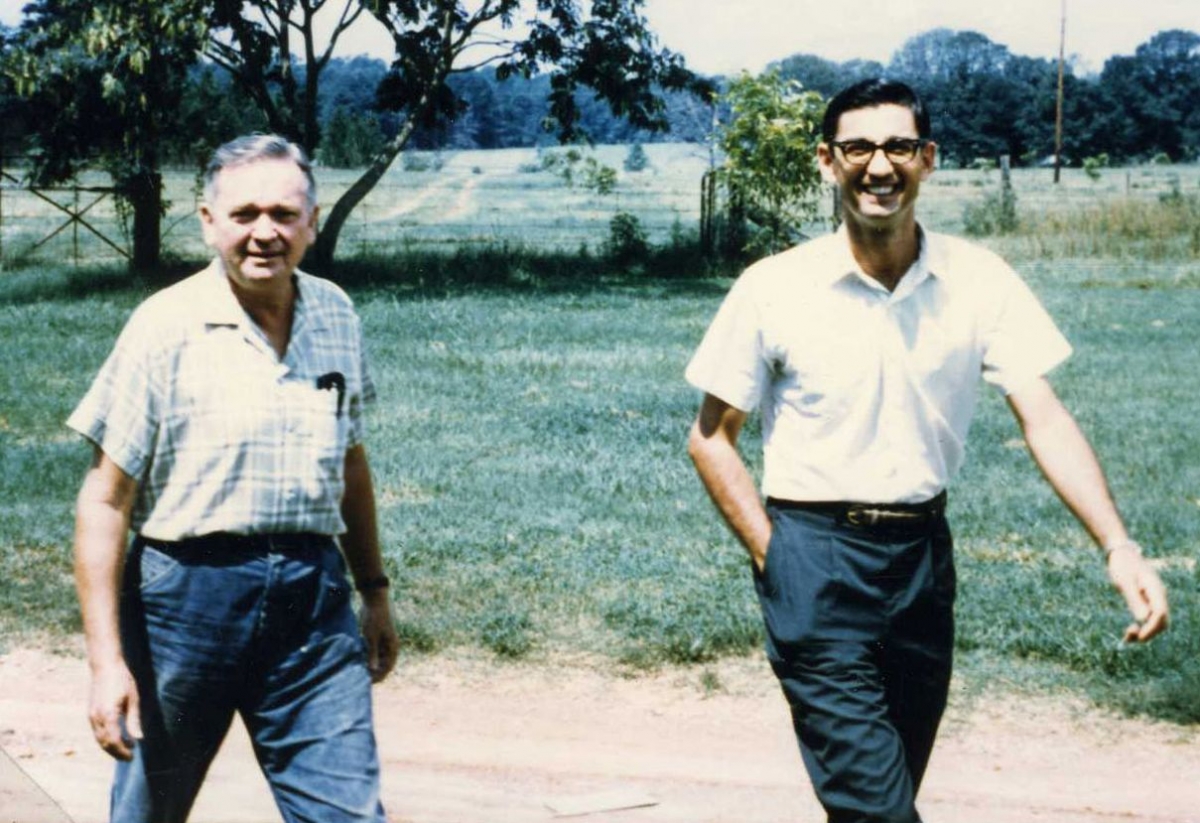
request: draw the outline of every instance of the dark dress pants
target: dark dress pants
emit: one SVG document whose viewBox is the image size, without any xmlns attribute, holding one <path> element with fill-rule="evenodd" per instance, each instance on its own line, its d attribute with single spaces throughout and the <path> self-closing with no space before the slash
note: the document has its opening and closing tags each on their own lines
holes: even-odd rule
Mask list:
<svg viewBox="0 0 1200 823">
<path fill-rule="evenodd" d="M 830 823 L 920 823 L 915 801 L 947 698 L 952 662 L 955 579 L 951 536 L 943 516 L 916 527 L 861 527 L 848 524 L 840 516 L 768 505 L 773 531 L 764 569 L 754 576 L 767 631 L 766 652 L 790 706 L 803 761 Z"/>
</svg>

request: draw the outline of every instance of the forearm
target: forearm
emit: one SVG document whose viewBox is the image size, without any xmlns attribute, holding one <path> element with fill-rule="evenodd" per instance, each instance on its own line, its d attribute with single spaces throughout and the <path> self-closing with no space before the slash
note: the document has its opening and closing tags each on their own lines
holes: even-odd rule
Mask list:
<svg viewBox="0 0 1200 823">
<path fill-rule="evenodd" d="M 356 446 L 347 452 L 345 464 L 345 491 L 341 507 L 342 515 L 347 528 L 341 539 L 341 546 L 354 581 L 358 583 L 380 579 L 385 576 L 379 540 L 373 480 L 363 446 Z"/>
<path fill-rule="evenodd" d="M 748 551 L 757 565 L 761 568 L 771 533 L 771 526 L 754 481 L 733 442 L 719 435 L 706 435 L 698 420 L 689 436 L 689 454 L 700 478 L 714 504 L 734 534 Z"/>
<path fill-rule="evenodd" d="M 1056 492 L 1097 543 L 1106 549 L 1110 579 L 1126 601 L 1135 622 L 1125 630 L 1124 640 L 1145 642 L 1167 628 L 1169 619 L 1166 589 L 1155 570 L 1131 543 L 1095 454 L 1079 427 L 1045 380 L 1040 380 L 1017 394 L 1009 395 L 1009 403 L 1021 426 L 1033 457 Z"/>
<path fill-rule="evenodd" d="M 132 493 L 127 496 L 107 485 L 103 470 L 96 467 L 89 471 L 77 500 L 74 542 L 74 572 L 89 660 L 92 669 L 124 663 L 119 634 L 119 604 L 122 572 L 129 529 Z"/>
<path fill-rule="evenodd" d="M 388 582 L 384 572 L 382 557 L 379 543 L 373 483 L 365 451 L 360 445 L 347 451 L 345 466 L 346 489 L 341 509 L 348 530 L 342 537 L 342 550 L 362 599 L 360 626 L 368 648 L 368 670 L 374 683 L 384 679 L 396 663 L 399 643 L 395 628 Z"/>
<path fill-rule="evenodd" d="M 1025 427 L 1025 438 L 1036 463 L 1061 500 L 1100 546 L 1112 546 L 1126 539 L 1127 533 L 1110 492 L 1108 484 L 1094 451 L 1072 416 L 1055 399 L 1045 415 Z"/>
</svg>

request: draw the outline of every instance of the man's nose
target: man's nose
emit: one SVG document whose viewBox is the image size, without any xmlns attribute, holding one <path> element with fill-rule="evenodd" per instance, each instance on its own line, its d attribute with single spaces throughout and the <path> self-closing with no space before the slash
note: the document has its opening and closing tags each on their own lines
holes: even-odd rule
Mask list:
<svg viewBox="0 0 1200 823">
<path fill-rule="evenodd" d="M 278 232 L 278 226 L 269 214 L 261 214 L 252 222 L 251 231 L 253 237 L 258 240 L 267 241 L 274 239 Z"/>
<path fill-rule="evenodd" d="M 886 176 L 892 173 L 894 167 L 882 146 L 877 146 L 872 154 L 867 166 L 868 173 L 874 176 Z"/>
</svg>

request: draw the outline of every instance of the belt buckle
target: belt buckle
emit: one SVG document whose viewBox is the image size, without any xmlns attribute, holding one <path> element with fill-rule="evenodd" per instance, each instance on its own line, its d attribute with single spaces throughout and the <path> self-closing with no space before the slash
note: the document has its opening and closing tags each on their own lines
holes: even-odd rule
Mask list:
<svg viewBox="0 0 1200 823">
<path fill-rule="evenodd" d="M 881 512 L 877 509 L 860 506 L 850 506 L 846 512 L 846 519 L 849 524 L 857 527 L 874 526 L 879 522 Z"/>
</svg>

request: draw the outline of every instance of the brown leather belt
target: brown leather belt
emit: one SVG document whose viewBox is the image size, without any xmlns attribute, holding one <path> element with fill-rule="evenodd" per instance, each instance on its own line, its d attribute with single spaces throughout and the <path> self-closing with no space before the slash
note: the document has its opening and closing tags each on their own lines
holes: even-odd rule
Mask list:
<svg viewBox="0 0 1200 823">
<path fill-rule="evenodd" d="M 767 505 L 775 508 L 806 511 L 828 515 L 848 524 L 859 527 L 886 527 L 923 526 L 943 518 L 947 497 L 945 490 L 929 500 L 916 504 L 898 503 L 875 503 L 832 501 L 798 501 L 767 497 Z"/>
</svg>

